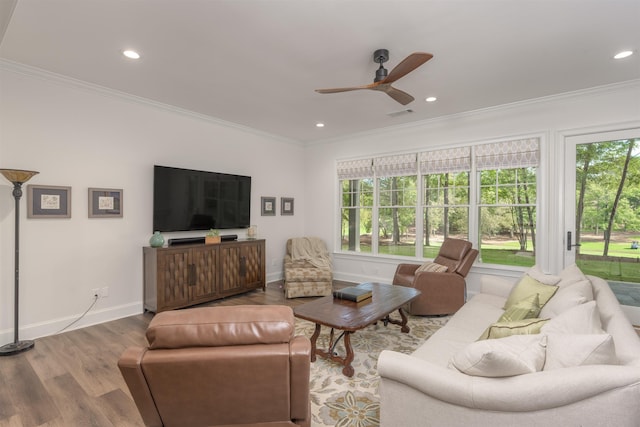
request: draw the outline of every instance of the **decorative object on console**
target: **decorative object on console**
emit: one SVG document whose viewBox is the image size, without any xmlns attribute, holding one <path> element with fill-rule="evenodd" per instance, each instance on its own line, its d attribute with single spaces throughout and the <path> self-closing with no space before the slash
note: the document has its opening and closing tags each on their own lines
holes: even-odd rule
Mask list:
<svg viewBox="0 0 640 427">
<path fill-rule="evenodd" d="M 221 242 L 221 238 L 217 229 L 210 229 L 205 236 L 205 244 L 218 244 Z"/>
<path fill-rule="evenodd" d="M 109 217 L 116 218 L 123 218 L 123 189 L 88 188 L 88 198 L 89 202 L 88 213 L 88 218 L 105 218 Z"/>
<path fill-rule="evenodd" d="M 27 218 L 71 218 L 71 187 L 65 186 L 53 186 L 27 185 Z"/>
<path fill-rule="evenodd" d="M 274 197 L 261 197 L 261 215 L 264 216 L 275 216 L 276 206 L 276 198 Z"/>
<path fill-rule="evenodd" d="M 251 225 L 247 230 L 247 239 L 252 240 L 256 239 L 257 237 L 257 225 Z"/>
<path fill-rule="evenodd" d="M 294 213 L 294 198 L 290 198 L 282 197 L 281 200 L 281 215 L 293 215 Z"/>
<path fill-rule="evenodd" d="M 165 241 L 163 236 L 159 231 L 155 231 L 153 235 L 151 237 L 149 241 L 150 246 L 155 248 L 164 246 L 164 241 Z"/>
<path fill-rule="evenodd" d="M 20 199 L 22 196 L 22 184 L 40 172 L 33 171 L 6 169 L 0 169 L 0 173 L 8 180 L 13 183 L 14 187 L 12 193 L 15 200 L 15 241 L 14 245 L 15 253 L 14 264 L 15 262 L 14 291 L 14 342 L 4 345 L 0 349 L 0 356 L 6 356 L 16 354 L 30 349 L 34 347 L 34 341 L 30 340 L 19 341 L 19 336 L 19 221 L 20 217 L 19 213 Z"/>
</svg>

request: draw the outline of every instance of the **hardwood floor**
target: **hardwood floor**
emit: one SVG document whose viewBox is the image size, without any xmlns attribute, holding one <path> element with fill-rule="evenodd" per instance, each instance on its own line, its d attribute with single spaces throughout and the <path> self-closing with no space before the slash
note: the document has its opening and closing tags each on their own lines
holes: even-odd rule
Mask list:
<svg viewBox="0 0 640 427">
<path fill-rule="evenodd" d="M 35 340 L 35 348 L 22 354 L 0 358 L 0 426 L 15 427 L 89 427 L 127 427 L 143 426 L 141 418 L 117 367 L 117 360 L 126 347 L 133 345 L 146 345 L 145 331 L 153 316 L 150 312 Z M 202 305 L 211 306 L 222 305 L 267 304 L 299 305 L 314 298 L 285 299 L 280 282 L 269 283 L 266 291 L 259 290 Z M 339 288 L 351 284 L 344 282 L 334 282 L 334 287 Z"/>
</svg>

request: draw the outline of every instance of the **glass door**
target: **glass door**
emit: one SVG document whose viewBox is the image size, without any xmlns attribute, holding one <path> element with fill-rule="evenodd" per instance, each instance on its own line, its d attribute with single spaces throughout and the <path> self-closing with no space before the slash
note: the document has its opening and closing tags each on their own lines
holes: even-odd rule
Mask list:
<svg viewBox="0 0 640 427">
<path fill-rule="evenodd" d="M 565 180 L 566 184 L 565 217 L 564 265 L 567 266 L 575 262 L 584 273 L 600 277 L 608 281 L 622 305 L 640 307 L 640 127 L 628 130 L 566 137 L 565 151 Z"/>
</svg>

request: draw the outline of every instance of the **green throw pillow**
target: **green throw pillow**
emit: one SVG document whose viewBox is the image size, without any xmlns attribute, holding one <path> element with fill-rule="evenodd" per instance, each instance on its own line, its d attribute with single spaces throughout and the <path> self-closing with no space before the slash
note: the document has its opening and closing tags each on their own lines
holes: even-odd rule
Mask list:
<svg viewBox="0 0 640 427">
<path fill-rule="evenodd" d="M 535 318 L 539 315 L 541 308 L 539 302 L 539 294 L 535 293 L 511 306 L 501 315 L 497 322 L 511 322 L 531 318 Z"/>
<path fill-rule="evenodd" d="M 547 285 L 543 284 L 540 282 L 525 274 L 521 280 L 515 286 L 512 290 L 503 308 L 507 310 L 515 304 L 534 294 L 538 294 L 540 308 L 542 308 L 556 292 L 559 286 Z"/>
<path fill-rule="evenodd" d="M 501 322 L 492 324 L 488 329 L 487 334 L 487 339 L 496 339 L 514 335 L 539 334 L 542 327 L 549 319 L 531 318 L 533 319 L 526 319 L 510 322 Z"/>
</svg>

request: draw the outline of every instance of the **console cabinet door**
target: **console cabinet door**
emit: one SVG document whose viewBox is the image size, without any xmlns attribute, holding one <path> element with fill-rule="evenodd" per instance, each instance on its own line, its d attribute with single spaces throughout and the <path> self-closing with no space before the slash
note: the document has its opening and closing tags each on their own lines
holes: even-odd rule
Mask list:
<svg viewBox="0 0 640 427">
<path fill-rule="evenodd" d="M 157 312 L 178 307 L 189 305 L 189 295 L 188 286 L 192 269 L 190 261 L 190 249 L 167 249 L 156 252 L 157 260 Z"/>
<path fill-rule="evenodd" d="M 265 286 L 265 264 L 264 241 L 261 242 L 249 243 L 244 244 L 241 248 L 241 256 L 240 260 L 241 276 L 243 273 L 243 287 L 247 289 L 254 289 Z"/>
<path fill-rule="evenodd" d="M 218 292 L 218 268 L 219 248 L 217 247 L 207 246 L 191 249 L 191 259 L 190 259 L 193 271 L 191 273 L 189 290 L 191 303 L 197 303 L 211 300 Z"/>
<path fill-rule="evenodd" d="M 242 290 L 242 278 L 240 269 L 241 261 L 241 248 L 239 245 L 231 244 L 223 244 L 220 249 L 221 265 L 221 281 L 220 292 L 223 294 L 236 293 Z"/>
</svg>

